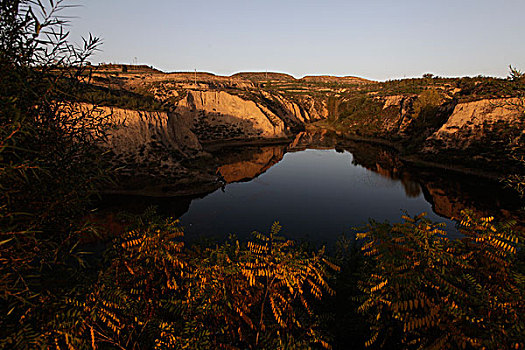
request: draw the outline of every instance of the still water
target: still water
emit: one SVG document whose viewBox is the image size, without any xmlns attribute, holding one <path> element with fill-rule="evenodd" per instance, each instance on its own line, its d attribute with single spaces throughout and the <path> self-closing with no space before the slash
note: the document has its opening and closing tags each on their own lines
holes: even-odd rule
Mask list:
<svg viewBox="0 0 525 350">
<path fill-rule="evenodd" d="M 187 237 L 203 236 L 220 238 L 232 233 L 243 239 L 254 231 L 267 232 L 274 221 L 279 221 L 283 228 L 283 234 L 288 238 L 299 240 L 306 240 L 316 243 L 332 243 L 343 233 L 352 233 L 352 227 L 359 227 L 366 223 L 369 218 L 379 221 L 399 222 L 404 210 L 412 216 L 426 211 L 430 219 L 446 223 L 450 232 L 455 233 L 454 222 L 435 213 L 417 183 L 408 184 L 399 179 L 389 178 L 355 163 L 352 153 L 345 151 L 307 149 L 302 151 L 285 154 L 282 160 L 262 174 L 246 182 L 232 183 L 200 199 L 193 200 L 188 211 L 181 218 Z"/>
<path fill-rule="evenodd" d="M 371 217 L 377 221 L 400 222 L 405 211 L 412 216 L 425 212 L 431 220 L 445 223 L 447 231 L 452 238 L 460 236 L 453 220 L 461 215 L 462 210 L 468 209 L 478 216 L 493 216 L 500 222 L 515 220 L 519 229 L 525 228 L 525 218 L 522 200 L 497 182 L 442 170 L 415 167 L 402 161 L 394 150 L 364 143 L 346 142 L 321 134 L 303 134 L 290 144 L 266 146 L 243 146 L 220 148 L 211 152 L 211 156 L 200 165 L 198 174 L 207 174 L 209 179 L 219 178 L 221 182 L 214 182 L 204 191 L 196 186 L 193 196 L 175 196 L 168 193 L 147 192 L 139 196 L 117 195 L 102 201 L 111 212 L 122 210 L 139 214 L 153 204 L 160 214 L 179 218 L 185 229 L 185 237 L 188 242 L 203 239 L 220 242 L 232 234 L 241 239 L 249 238 L 253 231 L 268 232 L 273 222 L 279 221 L 282 227 L 282 234 L 291 239 L 331 245 L 343 234 L 353 234 L 353 228 L 363 227 Z"/>
</svg>

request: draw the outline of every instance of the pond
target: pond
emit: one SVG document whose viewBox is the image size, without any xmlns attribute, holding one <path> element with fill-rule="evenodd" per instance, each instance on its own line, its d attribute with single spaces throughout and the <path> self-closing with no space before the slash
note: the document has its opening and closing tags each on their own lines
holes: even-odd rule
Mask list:
<svg viewBox="0 0 525 350">
<path fill-rule="evenodd" d="M 405 209 L 412 216 L 426 211 L 429 218 L 445 222 L 451 230 L 454 226 L 454 222 L 433 212 L 431 204 L 425 200 L 423 193 L 417 183 L 412 184 L 409 191 L 401 180 L 388 178 L 354 163 L 354 157 L 350 152 L 344 151 L 307 149 L 307 150 L 285 154 L 282 160 L 260 175 L 246 182 L 225 184 L 226 186 L 200 199 L 195 199 L 181 219 L 187 236 L 201 235 L 223 237 L 229 234 L 235 234 L 243 239 L 253 231 L 267 232 L 274 221 L 279 221 L 287 238 L 298 240 L 307 240 L 314 243 L 333 242 L 342 234 L 351 232 L 352 227 L 362 226 L 370 217 L 378 221 L 398 222 Z"/>
<path fill-rule="evenodd" d="M 337 140 L 328 138 L 314 139 L 303 135 L 303 139 L 297 140 L 290 144 L 266 146 L 242 146 L 223 148 L 213 151 L 214 161 L 210 161 L 208 172 L 217 173 L 222 182 L 217 184 L 215 191 L 201 196 L 156 198 L 119 196 L 119 201 L 113 200 L 115 206 L 141 203 L 143 209 L 148 205 L 156 205 L 162 213 L 180 218 L 188 241 L 207 239 L 220 241 L 232 234 L 242 239 L 249 238 L 253 231 L 268 232 L 272 224 L 277 220 L 283 228 L 282 233 L 286 238 L 331 246 L 343 234 L 353 234 L 353 228 L 361 228 L 371 219 L 378 221 L 400 222 L 405 211 L 412 216 L 425 212 L 430 220 L 446 223 L 446 230 L 452 238 L 460 236 L 452 218 L 457 218 L 463 209 L 469 209 L 483 216 L 494 216 L 501 220 L 519 220 L 523 214 L 520 208 L 520 200 L 510 192 L 503 189 L 500 184 L 475 177 L 438 170 L 412 167 L 401 161 L 394 151 L 378 146 L 362 143 L 345 142 L 342 146 Z"/>
</svg>

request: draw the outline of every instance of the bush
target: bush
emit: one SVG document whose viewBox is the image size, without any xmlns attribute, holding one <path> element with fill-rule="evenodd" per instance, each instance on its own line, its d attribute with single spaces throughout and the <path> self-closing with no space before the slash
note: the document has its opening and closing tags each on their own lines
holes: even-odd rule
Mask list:
<svg viewBox="0 0 525 350">
<path fill-rule="evenodd" d="M 511 157 L 517 164 L 517 172 L 506 177 L 503 180 L 507 185 L 517 191 L 522 198 L 525 197 L 525 151 L 523 147 L 523 142 L 525 138 L 522 134 L 514 138 L 515 141 L 506 146 L 505 151 L 509 153 Z M 510 72 L 508 78 L 513 86 L 513 90 L 518 92 L 517 95 L 517 101 L 507 103 L 505 107 L 518 112 L 521 118 L 520 122 L 525 122 L 525 74 L 519 70 L 511 66 L 509 66 Z"/>
<path fill-rule="evenodd" d="M 424 214 L 411 218 L 405 216 L 403 223 L 393 225 L 374 223 L 370 224 L 369 231 L 359 236 L 366 241 L 362 248 L 365 255 L 371 257 L 371 274 L 361 282 L 366 299 L 359 309 L 369 317 L 373 334 L 367 345 L 398 342 L 404 348 L 452 349 L 469 347 L 496 349 L 522 348 L 525 329 L 525 316 L 523 261 L 518 258 L 523 252 L 524 232 L 513 232 L 508 225 L 493 225 L 492 218 L 476 219 L 466 211 L 459 227 L 465 237 L 457 240 L 449 240 L 439 224 L 435 224 L 424 218 Z"/>
<path fill-rule="evenodd" d="M 109 344 L 120 348 L 197 349 L 220 348 L 253 348 L 268 349 L 283 348 L 308 349 L 314 344 L 324 347 L 329 346 L 317 329 L 317 320 L 310 305 L 323 296 L 323 291 L 333 293 L 326 280 L 329 266 L 338 269 L 324 258 L 323 250 L 313 255 L 278 235 L 280 227 L 275 223 L 268 235 L 255 233 L 254 239 L 244 244 L 232 239 L 225 244 L 208 248 L 200 247 L 186 248 L 182 241 L 183 232 L 176 221 L 148 218 L 145 223 L 118 238 L 109 253 L 111 265 L 102 273 L 94 286 L 86 286 L 92 293 L 81 292 L 75 300 L 70 301 L 71 313 L 78 314 L 83 321 L 71 334 L 74 346 L 89 343 L 94 347 Z"/>
<path fill-rule="evenodd" d="M 0 348 L 33 348 L 50 346 L 63 337 L 50 323 L 55 315 L 59 316 L 61 295 L 77 281 L 76 268 L 83 263 L 82 255 L 78 248 L 79 237 L 91 233 L 91 228 L 81 219 L 90 198 L 107 176 L 105 163 L 102 154 L 95 145 L 104 135 L 107 125 L 105 116 L 95 109 L 79 112 L 68 99 L 79 87 L 85 61 L 97 47 L 99 40 L 91 37 L 84 41 L 83 47 L 78 48 L 67 43 L 67 34 L 63 29 L 64 22 L 57 14 L 63 6 L 63 1 L 50 2 L 48 6 L 31 0 L 13 1 L 1 0 L 0 5 L 0 218 L 0 305 L 2 312 L 0 319 Z"/>
<path fill-rule="evenodd" d="M 441 105 L 443 101 L 443 97 L 441 95 L 437 90 L 433 89 L 427 89 L 420 94 L 414 103 L 413 108 L 413 114 L 416 118 L 420 117 L 424 118 L 426 114 L 431 114 L 434 112 L 435 108 Z"/>
</svg>

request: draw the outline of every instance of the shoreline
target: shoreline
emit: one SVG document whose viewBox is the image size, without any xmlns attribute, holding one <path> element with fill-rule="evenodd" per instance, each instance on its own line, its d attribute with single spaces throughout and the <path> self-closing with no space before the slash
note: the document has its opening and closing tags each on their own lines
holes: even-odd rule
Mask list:
<svg viewBox="0 0 525 350">
<path fill-rule="evenodd" d="M 100 193 L 104 195 L 114 195 L 152 197 L 161 198 L 172 197 L 201 196 L 215 191 L 221 187 L 220 183 L 215 179 L 210 176 L 199 176 L 194 172 L 193 174 L 170 183 L 169 180 L 165 183 L 159 183 L 149 180 L 149 184 L 141 188 L 133 189 L 106 189 Z M 389 141 L 376 138 L 370 138 L 352 135 L 343 135 L 336 133 L 339 139 L 336 146 L 327 148 L 345 147 L 345 141 L 349 141 L 386 147 L 392 149 L 403 163 L 409 166 L 429 170 L 439 170 L 456 174 L 460 174 L 484 179 L 492 182 L 501 184 L 501 180 L 504 175 L 466 167 L 455 164 L 453 165 L 430 161 L 422 159 L 415 154 L 411 155 L 402 155 L 399 146 Z M 217 141 L 203 144 L 203 149 L 207 152 L 218 152 L 222 149 L 229 148 L 241 147 L 245 146 L 250 147 L 280 145 L 289 145 L 294 139 L 292 136 L 287 138 L 243 140 L 239 139 Z M 308 129 L 321 131 L 324 130 L 332 131 L 334 130 L 316 127 Z M 193 160 L 188 160 L 190 165 Z M 193 170 L 198 172 L 198 168 Z"/>
<path fill-rule="evenodd" d="M 355 135 L 344 135 L 341 132 L 329 127 L 320 127 L 316 125 L 312 125 L 307 128 L 307 130 L 318 131 L 326 130 L 334 132 L 339 137 L 343 139 L 352 141 L 378 145 L 387 147 L 397 152 L 400 160 L 406 163 L 419 168 L 434 169 L 438 169 L 453 172 L 457 174 L 462 174 L 470 176 L 474 176 L 498 182 L 506 175 L 500 173 L 481 170 L 468 167 L 458 164 L 450 164 L 439 162 L 435 162 L 423 159 L 417 154 L 402 155 L 403 149 L 400 145 L 388 140 L 377 138 Z M 483 164 L 479 164 L 480 168 L 484 166 Z"/>
<path fill-rule="evenodd" d="M 287 144 L 293 141 L 296 135 L 291 136 L 278 138 L 268 138 L 246 139 L 230 139 L 214 141 L 200 141 L 204 151 L 216 151 L 222 148 L 234 147 L 249 146 L 263 146 L 280 145 Z"/>
</svg>

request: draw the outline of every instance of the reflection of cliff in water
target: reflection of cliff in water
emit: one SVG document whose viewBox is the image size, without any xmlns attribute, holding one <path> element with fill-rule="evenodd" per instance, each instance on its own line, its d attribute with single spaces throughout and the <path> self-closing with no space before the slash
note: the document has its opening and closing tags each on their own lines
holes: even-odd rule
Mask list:
<svg viewBox="0 0 525 350">
<path fill-rule="evenodd" d="M 396 151 L 387 147 L 367 143 L 348 140 L 343 140 L 333 133 L 324 130 L 320 132 L 310 133 L 306 132 L 298 134 L 296 138 L 289 147 L 290 151 L 302 150 L 308 148 L 334 148 L 339 151 L 347 151 L 353 154 L 353 164 L 362 166 L 384 177 L 401 182 L 407 196 L 413 198 L 417 197 L 423 192 L 426 200 L 431 203 L 434 211 L 439 215 L 449 218 L 459 218 L 462 210 L 470 210 L 480 216 L 494 216 L 499 220 L 514 220 L 520 228 L 525 226 L 524 213 L 521 208 L 522 203 L 518 196 L 511 191 L 503 188 L 500 183 L 468 175 L 457 174 L 438 169 L 424 169 L 407 166 L 399 157 Z"/>
<path fill-rule="evenodd" d="M 410 167 L 406 165 L 400 160 L 395 151 L 363 143 L 351 143 L 345 149 L 349 150 L 354 156 L 354 164 L 360 165 L 385 177 L 401 181 L 408 197 L 418 197 L 422 191 L 426 199 L 431 205 L 436 214 L 449 218 L 460 218 L 462 210 L 470 210 L 479 216 L 494 216 L 500 220 L 515 220 L 519 226 L 525 226 L 523 212 L 520 208 L 521 202 L 518 196 L 510 190 L 502 188 L 501 184 L 493 181 L 468 175 L 457 174 L 438 169 L 425 169 Z"/>
<path fill-rule="evenodd" d="M 290 151 L 299 151 L 304 150 L 308 148 L 323 149 L 333 149 L 337 148 L 338 143 L 338 139 L 336 135 L 332 132 L 327 130 L 322 130 L 315 132 L 302 132 L 296 135 L 295 139 L 286 147 Z"/>
<path fill-rule="evenodd" d="M 297 135 L 293 142 L 286 146 L 251 147 L 242 149 L 231 149 L 224 153 L 215 155 L 222 165 L 218 168 L 228 183 L 251 180 L 263 173 L 281 160 L 286 152 L 297 152 L 307 149 L 335 149 L 341 152 L 345 150 L 353 154 L 353 165 L 359 165 L 384 177 L 400 181 L 407 196 L 414 199 L 423 193 L 427 201 L 431 203 L 435 212 L 440 215 L 449 218 L 456 218 L 460 216 L 462 210 L 468 209 L 481 216 L 494 216 L 501 220 L 516 220 L 520 226 L 524 225 L 520 208 L 520 199 L 510 191 L 503 189 L 499 183 L 466 175 L 455 174 L 438 169 L 423 169 L 407 166 L 399 157 L 396 151 L 383 146 L 341 139 L 331 132 L 324 130 L 316 133 L 303 132 Z"/>
<path fill-rule="evenodd" d="M 285 146 L 268 146 L 249 149 L 239 152 L 235 152 L 230 154 L 226 154 L 219 158 L 222 165 L 218 166 L 218 171 L 227 183 L 248 181 L 258 176 L 283 159 L 285 151 Z"/>
<path fill-rule="evenodd" d="M 304 150 L 308 148 L 323 149 L 334 149 L 339 152 L 347 151 L 353 154 L 353 164 L 362 166 L 387 178 L 395 180 L 400 180 L 404 187 L 407 196 L 413 198 L 421 195 L 421 187 L 418 182 L 414 180 L 410 173 L 405 170 L 402 163 L 393 151 L 389 151 L 384 147 L 361 142 L 355 142 L 347 140 L 343 140 L 334 133 L 327 130 L 323 130 L 316 132 L 303 132 L 298 134 L 292 143 L 288 146 L 288 150 L 293 152 Z"/>
<path fill-rule="evenodd" d="M 386 150 L 385 148 L 362 143 L 355 143 L 346 147 L 353 155 L 353 164 L 360 165 L 387 178 L 394 180 L 399 180 L 402 184 L 406 194 L 408 197 L 413 198 L 418 197 L 421 193 L 421 186 L 414 176 L 414 174 L 406 169 L 403 164 L 395 154 L 393 151 Z"/>
<path fill-rule="evenodd" d="M 408 197 L 418 197 L 421 193 L 421 186 L 405 168 L 394 152 L 387 150 L 383 147 L 360 142 L 343 141 L 326 129 L 316 133 L 300 132 L 289 145 L 237 148 L 228 148 L 213 154 L 219 164 L 218 169 L 227 183 L 248 181 L 258 176 L 280 161 L 286 152 L 298 152 L 308 149 L 335 149 L 340 152 L 347 151 L 353 154 L 353 164 L 360 165 L 389 179 L 400 180 Z"/>
<path fill-rule="evenodd" d="M 193 199 L 203 197 L 221 187 L 221 185 L 252 180 L 262 174 L 281 161 L 287 152 L 297 152 L 307 149 L 335 149 L 339 152 L 348 151 L 353 155 L 352 164 L 361 166 L 382 176 L 393 180 L 400 181 L 408 198 L 415 198 L 423 194 L 426 200 L 431 203 L 434 211 L 439 215 L 449 218 L 459 217 L 461 210 L 469 209 L 481 216 L 495 216 L 498 220 L 515 219 L 520 226 L 525 226 L 523 213 L 520 209 L 521 201 L 509 191 L 503 190 L 500 184 L 466 175 L 459 175 L 437 169 L 425 169 L 408 166 L 399 158 L 396 151 L 382 146 L 342 139 L 327 131 L 313 133 L 304 132 L 297 135 L 294 141 L 287 145 L 226 147 L 212 152 L 209 158 L 203 160 L 200 165 L 196 164 L 194 168 L 199 174 L 206 174 L 210 180 L 201 187 L 189 188 L 190 196 L 163 196 L 166 198 L 156 198 L 153 193 L 149 196 L 113 196 L 104 201 L 106 207 L 125 209 L 137 213 L 151 205 L 159 206 L 159 212 L 176 217 L 183 215 L 188 209 Z M 181 184 L 174 184 L 179 189 Z M 192 186 L 190 181 L 187 186 Z"/>
<path fill-rule="evenodd" d="M 435 174 L 430 178 L 431 174 L 425 174 L 426 181 L 424 181 L 423 190 L 425 197 L 432 205 L 433 209 L 437 214 L 451 218 L 457 218 L 461 216 L 461 211 L 467 209 L 473 211 L 476 215 L 484 217 L 491 216 L 496 217 L 501 222 L 509 220 L 516 221 L 517 227 L 525 228 L 525 213 L 521 207 L 522 203 L 518 196 L 508 189 L 501 188 L 501 185 L 482 179 L 469 177 L 468 180 L 458 178 L 454 176 L 445 176 L 442 174 Z"/>
</svg>

